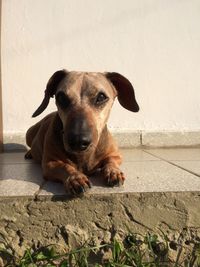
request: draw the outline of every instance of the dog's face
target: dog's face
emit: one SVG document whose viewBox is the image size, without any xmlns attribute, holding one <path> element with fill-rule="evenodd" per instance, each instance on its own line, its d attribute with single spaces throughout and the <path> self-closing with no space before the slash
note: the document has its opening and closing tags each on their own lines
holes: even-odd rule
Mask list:
<svg viewBox="0 0 200 267">
<path fill-rule="evenodd" d="M 49 102 L 49 98 L 55 96 L 58 113 L 63 125 L 63 142 L 66 151 L 73 153 L 85 153 L 96 147 L 100 138 L 102 132 L 107 122 L 115 97 L 118 96 L 119 101 L 122 106 L 132 111 L 137 112 L 139 109 L 137 102 L 136 102 L 133 88 L 130 82 L 123 76 L 117 73 L 104 73 L 82 72 L 68 72 L 64 70 L 55 73 L 48 82 L 44 100 L 40 106 L 33 115 L 34 117 L 40 114 L 45 109 Z"/>
<path fill-rule="evenodd" d="M 115 97 L 116 97 L 117 93 L 113 86 L 109 82 L 103 74 L 99 73 L 70 72 L 59 84 L 56 94 L 56 104 L 58 109 L 58 113 L 61 119 L 63 126 L 63 139 L 66 151 L 74 151 L 78 152 L 87 150 L 91 147 L 96 147 L 102 131 L 104 128 L 106 123 Z"/>
</svg>

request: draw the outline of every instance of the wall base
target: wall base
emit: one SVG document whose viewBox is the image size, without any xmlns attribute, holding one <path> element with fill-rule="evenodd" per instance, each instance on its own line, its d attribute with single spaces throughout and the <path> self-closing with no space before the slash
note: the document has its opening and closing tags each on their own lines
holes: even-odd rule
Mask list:
<svg viewBox="0 0 200 267">
<path fill-rule="evenodd" d="M 200 147 L 200 130 L 198 131 L 184 131 L 178 132 L 172 131 L 170 132 L 166 131 L 160 132 L 130 131 L 112 131 L 114 137 L 120 148 L 124 148 L 145 147 L 151 147 L 149 148 L 156 147 Z M 24 150 L 27 148 L 25 142 L 25 133 L 4 133 L 4 150 L 7 151 L 20 150 Z"/>
</svg>

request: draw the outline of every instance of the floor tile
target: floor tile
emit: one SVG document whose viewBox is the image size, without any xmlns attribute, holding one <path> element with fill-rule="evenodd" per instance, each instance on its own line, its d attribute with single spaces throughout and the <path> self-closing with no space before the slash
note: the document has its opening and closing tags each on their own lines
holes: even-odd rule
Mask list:
<svg viewBox="0 0 200 267">
<path fill-rule="evenodd" d="M 122 154 L 123 162 L 136 161 L 146 161 L 157 160 L 157 161 L 161 159 L 158 159 L 158 158 L 151 155 L 145 152 L 140 149 L 120 149 L 120 153 Z"/>
<path fill-rule="evenodd" d="M 181 169 L 166 162 L 160 161 L 148 161 L 144 162 L 126 162 L 122 165 L 122 169 L 126 176 L 126 180 L 124 186 L 111 188 L 106 186 L 99 176 L 99 178 L 94 178 L 94 177 L 90 179 L 93 185 L 89 191 L 88 189 L 88 194 L 120 193 L 139 192 L 167 192 L 171 191 L 175 192 L 180 191 L 200 191 L 200 179 L 194 175 Z M 47 182 L 40 193 L 40 195 L 66 195 L 62 184 L 51 183 Z"/>
<path fill-rule="evenodd" d="M 194 148 L 188 149 L 190 148 L 184 148 L 176 149 L 178 148 L 173 148 L 171 149 L 147 149 L 144 151 L 151 153 L 151 155 L 154 155 L 162 158 L 163 159 L 171 161 L 174 160 L 179 160 L 183 161 L 186 160 L 191 161 L 196 160 L 200 160 L 200 149 Z"/>
<path fill-rule="evenodd" d="M 35 164 L 4 164 L 0 165 L 0 196 L 32 196 L 38 190 L 39 190 L 41 184 L 44 182 L 42 176 L 41 168 L 39 165 Z"/>
<path fill-rule="evenodd" d="M 181 191 L 200 191 L 200 179 L 197 177 L 168 163 L 160 161 L 161 162 L 151 161 L 152 162 L 146 161 L 148 162 L 128 162 L 123 164 L 122 169 L 126 175 L 127 178 L 123 187 L 111 189 L 97 186 L 90 191 L 94 193 L 105 192 L 163 192 L 174 191 L 172 192 Z"/>
<path fill-rule="evenodd" d="M 135 192 L 155 192 L 178 191 L 200 191 L 200 178 L 190 172 L 192 172 L 200 175 L 200 149 L 152 149 L 147 151 L 156 156 L 154 156 L 137 149 L 127 149 L 122 151 L 124 159 L 121 169 L 123 170 L 127 178 L 125 182 L 124 186 L 111 188 L 107 187 L 100 178 L 91 178 L 93 186 L 91 190 L 87 191 L 91 194 Z M 4 154 L 0 154 L 0 196 L 18 196 L 33 195 L 40 187 L 44 183 L 44 185 L 40 191 L 40 195 L 61 195 L 66 194 L 62 184 L 50 182 L 43 183 L 42 173 L 40 165 L 36 164 L 32 161 L 25 161 L 23 157 L 25 153 L 6 153 Z M 188 170 L 188 172 L 167 162 L 157 159 L 158 156 Z"/>
<path fill-rule="evenodd" d="M 125 190 L 128 192 L 133 190 L 137 192 L 160 192 L 175 191 L 173 192 L 182 191 L 200 191 L 200 178 L 193 175 L 181 169 L 166 162 L 161 161 L 159 162 L 153 161 L 151 162 L 140 162 L 132 163 L 132 166 L 128 163 L 123 163 L 123 169 L 127 176 L 128 177 L 127 182 L 125 185 Z"/>
<path fill-rule="evenodd" d="M 190 172 L 195 173 L 195 174 L 200 176 L 200 160 L 198 161 L 170 161 L 175 164 L 176 164 L 176 165 L 181 167 L 189 171 Z"/>
</svg>

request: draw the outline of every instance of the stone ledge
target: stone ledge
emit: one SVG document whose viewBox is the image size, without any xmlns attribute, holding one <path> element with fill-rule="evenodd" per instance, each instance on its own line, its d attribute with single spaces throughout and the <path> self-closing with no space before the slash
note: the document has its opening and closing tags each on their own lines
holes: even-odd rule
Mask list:
<svg viewBox="0 0 200 267">
<path fill-rule="evenodd" d="M 42 245 L 59 244 L 60 248 L 67 245 L 71 248 L 76 247 L 88 242 L 98 245 L 104 242 L 109 243 L 113 237 L 123 238 L 128 232 L 144 234 L 148 231 L 158 232 L 160 230 L 172 237 L 178 235 L 184 228 L 191 228 L 197 236 L 200 234 L 199 230 L 200 226 L 200 196 L 199 192 L 183 192 L 175 193 L 170 192 L 166 193 L 139 193 L 92 195 L 87 195 L 80 199 L 76 199 L 66 200 L 66 198 L 41 198 L 38 200 L 30 200 L 26 198 L 12 198 L 0 200 L 0 212 L 1 216 L 0 223 L 0 232 L 6 237 L 7 241 L 14 249 L 17 253 L 22 254 L 27 247 L 37 247 Z"/>
</svg>

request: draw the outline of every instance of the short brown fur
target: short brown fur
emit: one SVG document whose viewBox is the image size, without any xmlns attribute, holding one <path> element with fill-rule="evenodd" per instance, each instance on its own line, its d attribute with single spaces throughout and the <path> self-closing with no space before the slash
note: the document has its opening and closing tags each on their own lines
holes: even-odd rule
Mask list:
<svg viewBox="0 0 200 267">
<path fill-rule="evenodd" d="M 33 115 L 34 117 L 38 115 L 47 107 L 50 97 L 56 96 L 57 112 L 51 113 L 33 126 L 27 131 L 26 138 L 27 144 L 30 148 L 25 157 L 34 159 L 42 164 L 43 174 L 44 178 L 48 180 L 60 182 L 64 184 L 66 190 L 75 195 L 81 194 L 91 187 L 89 176 L 99 170 L 102 178 L 108 186 L 113 186 L 123 184 L 125 179 L 124 175 L 119 168 L 121 161 L 121 156 L 115 143 L 106 125 L 112 105 L 116 96 L 117 96 L 122 106 L 134 112 L 139 110 L 131 83 L 123 76 L 117 73 L 97 73 L 75 72 L 69 72 L 64 69 L 53 74 L 47 85 L 43 102 Z M 77 144 L 74 140 L 78 139 Z"/>
</svg>

